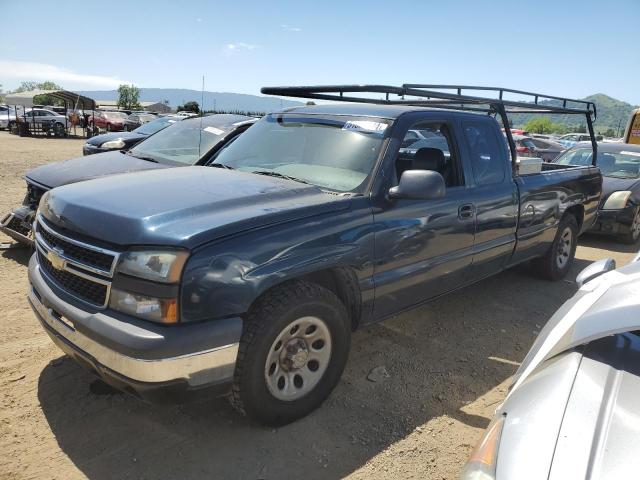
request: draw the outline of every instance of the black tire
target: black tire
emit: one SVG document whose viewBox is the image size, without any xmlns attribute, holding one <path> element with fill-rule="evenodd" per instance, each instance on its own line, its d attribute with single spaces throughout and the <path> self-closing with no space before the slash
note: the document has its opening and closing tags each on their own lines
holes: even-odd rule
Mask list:
<svg viewBox="0 0 640 480">
<path fill-rule="evenodd" d="M 533 266 L 535 271 L 544 278 L 555 281 L 564 278 L 572 266 L 577 245 L 578 231 L 578 224 L 576 218 L 572 215 L 565 215 L 560 221 L 556 235 L 552 244 L 548 251 L 543 257 L 533 260 Z M 564 254 L 560 251 L 567 245 L 565 239 L 568 231 L 570 231 L 570 244 Z M 560 262 L 559 257 L 561 256 L 565 258 L 565 262 Z"/>
<path fill-rule="evenodd" d="M 633 245 L 637 243 L 640 238 L 640 206 L 635 208 L 632 223 L 629 227 L 629 231 L 623 234 L 619 235 L 619 241 L 626 244 Z"/>
<path fill-rule="evenodd" d="M 57 122 L 54 126 L 53 133 L 54 131 L 54 136 L 59 137 L 65 137 L 66 135 L 66 130 L 64 124 Z"/>
<path fill-rule="evenodd" d="M 232 390 L 231 402 L 236 411 L 262 423 L 275 426 L 287 424 L 308 414 L 318 407 L 328 396 L 337 384 L 345 367 L 350 347 L 350 321 L 345 306 L 333 292 L 316 284 L 300 281 L 291 281 L 274 288 L 258 300 L 249 313 L 246 319 L 240 343 Z M 266 370 L 267 360 L 272 353 L 272 348 L 285 328 L 305 317 L 320 319 L 329 330 L 331 343 L 330 356 L 325 368 L 316 384 L 300 398 L 288 401 L 278 399 L 269 389 Z M 311 369 L 311 359 L 305 367 Z"/>
</svg>

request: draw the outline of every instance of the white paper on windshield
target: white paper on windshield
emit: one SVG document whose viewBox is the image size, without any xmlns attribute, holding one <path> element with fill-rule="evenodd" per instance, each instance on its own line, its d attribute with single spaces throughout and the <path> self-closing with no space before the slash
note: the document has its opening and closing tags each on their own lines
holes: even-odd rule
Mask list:
<svg viewBox="0 0 640 480">
<path fill-rule="evenodd" d="M 640 152 L 628 151 L 621 151 L 620 154 L 636 156 L 639 156 L 640 158 Z"/>
<path fill-rule="evenodd" d="M 224 132 L 225 131 L 214 127 L 209 126 L 209 127 L 204 128 L 204 131 L 211 133 L 215 135 L 222 135 Z"/>
<path fill-rule="evenodd" d="M 380 133 L 384 132 L 387 127 L 386 123 L 372 121 L 362 120 L 355 121 L 347 121 L 341 130 L 356 131 L 370 133 Z"/>
</svg>

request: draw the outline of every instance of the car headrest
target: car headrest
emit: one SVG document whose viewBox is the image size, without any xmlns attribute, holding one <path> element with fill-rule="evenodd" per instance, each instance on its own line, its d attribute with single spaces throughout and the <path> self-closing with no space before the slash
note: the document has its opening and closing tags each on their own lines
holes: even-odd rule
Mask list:
<svg viewBox="0 0 640 480">
<path fill-rule="evenodd" d="M 605 153 L 598 155 L 598 159 L 597 166 L 601 167 L 603 169 L 611 169 L 615 167 L 616 161 L 615 156 L 614 156 L 610 154 Z"/>
<path fill-rule="evenodd" d="M 417 150 L 413 159 L 412 165 L 412 169 L 419 170 L 426 170 L 441 171 L 445 165 L 445 156 L 441 149 L 435 148 L 425 147 Z"/>
</svg>

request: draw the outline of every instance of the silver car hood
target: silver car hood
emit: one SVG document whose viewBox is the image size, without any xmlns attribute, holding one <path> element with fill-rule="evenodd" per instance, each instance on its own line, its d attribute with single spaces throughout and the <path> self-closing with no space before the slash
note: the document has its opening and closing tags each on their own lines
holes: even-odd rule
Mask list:
<svg viewBox="0 0 640 480">
<path fill-rule="evenodd" d="M 519 388 L 541 363 L 557 355 L 598 339 L 618 333 L 640 330 L 640 262 L 635 262 L 626 266 L 602 275 L 587 283 L 552 316 L 540 333 L 515 376 L 513 385 L 507 399 Z"/>
<path fill-rule="evenodd" d="M 573 383 L 557 438 L 548 478 L 552 480 L 573 478 L 607 480 L 638 478 L 640 447 L 640 410 L 637 405 L 640 394 L 640 337 L 636 334 L 628 333 L 608 337 L 591 343 L 582 349 L 583 355 Z"/>
</svg>

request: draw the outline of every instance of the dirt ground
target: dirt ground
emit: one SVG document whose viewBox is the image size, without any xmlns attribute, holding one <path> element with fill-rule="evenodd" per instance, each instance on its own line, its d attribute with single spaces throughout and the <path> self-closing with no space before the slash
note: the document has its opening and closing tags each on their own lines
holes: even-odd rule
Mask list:
<svg viewBox="0 0 640 480">
<path fill-rule="evenodd" d="M 38 324 L 26 302 L 28 250 L 7 250 L 0 253 L 0 479 L 158 479 L 226 478 L 243 479 L 334 478 L 373 479 L 400 478 L 454 479 L 505 393 L 509 380 L 545 321 L 575 291 L 574 276 L 592 260 L 613 256 L 621 266 L 630 260 L 635 248 L 587 237 L 581 239 L 573 270 L 566 281 L 552 283 L 531 277 L 526 267 L 519 267 L 442 298 L 423 307 L 354 334 L 352 353 L 340 385 L 320 409 L 292 425 L 277 429 L 265 428 L 235 414 L 224 398 L 177 406 L 152 406 L 108 389 L 58 351 Z M 24 192 L 23 173 L 36 166 L 80 155 L 82 140 L 20 138 L 0 131 L 0 214 L 21 203 Z M 374 383 L 366 379 L 371 369 L 384 365 L 390 377 Z M 0 242 L 10 241 L 0 234 Z"/>
</svg>

